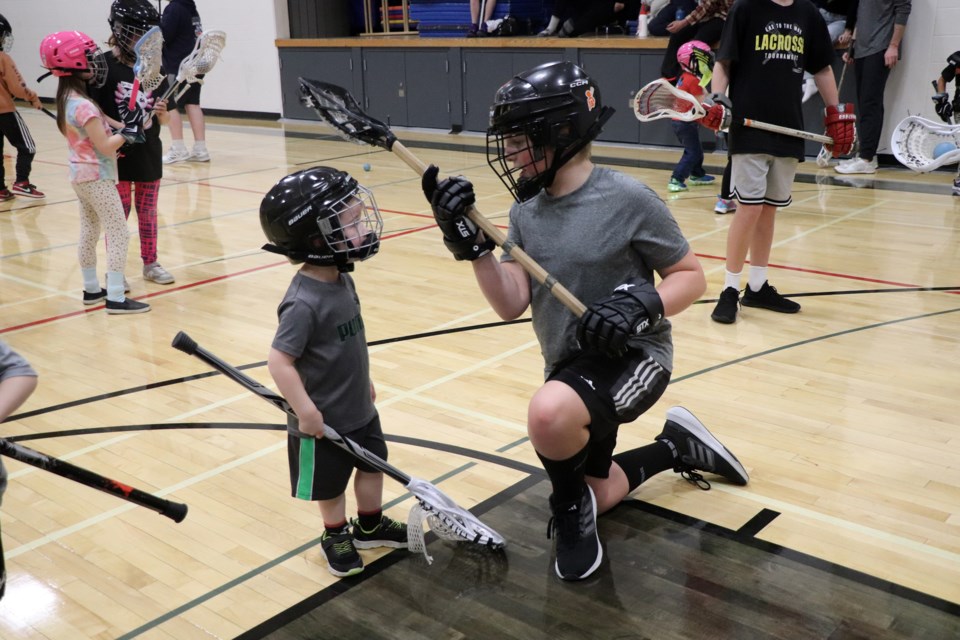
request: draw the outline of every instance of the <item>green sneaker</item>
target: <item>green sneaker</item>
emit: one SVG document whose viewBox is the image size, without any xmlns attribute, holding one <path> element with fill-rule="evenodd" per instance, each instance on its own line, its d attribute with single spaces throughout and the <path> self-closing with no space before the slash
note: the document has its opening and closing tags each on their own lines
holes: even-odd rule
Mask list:
<svg viewBox="0 0 960 640">
<path fill-rule="evenodd" d="M 328 562 L 328 570 L 337 577 L 345 577 L 355 575 L 363 571 L 363 562 L 357 551 L 349 528 L 345 527 L 340 533 L 332 534 L 325 530 L 321 539 L 321 545 Z"/>
<path fill-rule="evenodd" d="M 708 185 L 713 183 L 716 179 L 713 175 L 693 176 L 691 175 L 688 180 L 691 185 L 698 186 Z"/>
<path fill-rule="evenodd" d="M 407 533 L 407 525 L 383 515 L 380 522 L 374 529 L 367 531 L 360 526 L 358 520 L 351 520 L 353 532 L 353 543 L 356 548 L 363 549 L 369 549 L 379 547 L 402 548 L 408 548 Z"/>
<path fill-rule="evenodd" d="M 667 187 L 670 192 L 677 192 L 686 191 L 688 188 L 684 182 L 680 181 L 675 178 L 671 178 L 669 182 Z"/>
</svg>

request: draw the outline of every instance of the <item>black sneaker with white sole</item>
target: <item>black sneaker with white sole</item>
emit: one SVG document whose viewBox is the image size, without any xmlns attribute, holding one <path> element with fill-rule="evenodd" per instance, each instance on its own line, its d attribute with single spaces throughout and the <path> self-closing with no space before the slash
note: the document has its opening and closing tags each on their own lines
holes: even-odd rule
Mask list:
<svg viewBox="0 0 960 640">
<path fill-rule="evenodd" d="M 719 475 L 735 485 L 745 486 L 749 480 L 748 473 L 733 453 L 728 450 L 689 410 L 679 406 L 670 408 L 666 414 L 666 421 L 663 431 L 655 439 L 667 442 L 675 451 L 675 471 L 680 473 L 687 480 L 705 490 L 710 489 L 710 484 L 696 471 L 703 471 Z"/>
<path fill-rule="evenodd" d="M 591 488 L 586 484 L 581 500 L 557 504 L 551 494 L 550 504 L 553 515 L 548 524 L 548 537 L 555 538 L 556 554 L 555 571 L 562 580 L 580 580 L 589 576 L 600 566 L 603 554 L 597 531 L 596 520 L 596 500 Z"/>
<path fill-rule="evenodd" d="M 91 305 L 96 304 L 104 300 L 107 294 L 106 290 L 101 288 L 98 293 L 91 293 L 84 290 L 83 293 L 83 305 Z"/>
<path fill-rule="evenodd" d="M 327 560 L 330 573 L 338 577 L 345 577 L 355 575 L 363 571 L 364 567 L 363 562 L 354 545 L 353 537 L 348 526 L 335 533 L 325 530 L 321 538 L 321 546 Z"/>
<path fill-rule="evenodd" d="M 408 549 L 407 530 L 407 525 L 383 515 L 380 522 L 370 531 L 363 530 L 357 519 L 351 521 L 354 545 L 357 549 L 368 549 L 382 547 Z"/>
<path fill-rule="evenodd" d="M 111 315 L 130 314 L 135 314 L 148 312 L 152 309 L 149 304 L 137 301 L 127 297 L 121 302 L 106 299 L 106 313 Z"/>
</svg>

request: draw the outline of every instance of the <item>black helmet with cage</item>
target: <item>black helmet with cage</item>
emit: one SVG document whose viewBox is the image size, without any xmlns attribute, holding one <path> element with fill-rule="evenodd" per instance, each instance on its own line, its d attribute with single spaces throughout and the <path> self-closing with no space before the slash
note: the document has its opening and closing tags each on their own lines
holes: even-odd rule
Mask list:
<svg viewBox="0 0 960 640">
<path fill-rule="evenodd" d="M 9 53 L 12 48 L 14 40 L 12 32 L 12 27 L 8 20 L 2 15 L 0 15 L 0 50 Z"/>
<path fill-rule="evenodd" d="M 383 224 L 381 216 L 372 193 L 344 171 L 322 166 L 303 170 L 284 177 L 264 196 L 260 208 L 260 221 L 263 232 L 270 244 L 264 245 L 265 250 L 284 255 L 294 264 L 305 262 L 321 266 L 335 266 L 341 271 L 352 271 L 354 263 L 368 259 L 378 252 Z"/>
<path fill-rule="evenodd" d="M 497 91 L 490 115 L 490 126 L 487 133 L 487 162 L 519 203 L 530 199 L 552 183 L 558 170 L 597 137 L 603 126 L 613 114 L 614 108 L 602 104 L 599 88 L 580 67 L 568 61 L 547 63 L 516 75 Z M 550 165 L 532 177 L 519 177 L 524 167 L 515 165 L 505 150 L 505 140 L 524 135 L 534 164 L 545 158 L 547 148 L 553 149 L 553 157 Z"/>
<path fill-rule="evenodd" d="M 134 47 L 140 38 L 151 28 L 160 24 L 160 16 L 155 6 L 146 0 L 114 0 L 111 6 L 108 22 L 117 45 L 124 54 L 131 57 L 135 56 Z"/>
</svg>

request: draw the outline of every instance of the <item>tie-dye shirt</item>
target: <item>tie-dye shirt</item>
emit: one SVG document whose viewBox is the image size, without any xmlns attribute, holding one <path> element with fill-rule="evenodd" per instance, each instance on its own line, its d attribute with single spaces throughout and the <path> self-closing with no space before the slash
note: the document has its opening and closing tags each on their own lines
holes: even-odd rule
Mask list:
<svg viewBox="0 0 960 640">
<path fill-rule="evenodd" d="M 76 93 L 68 95 L 66 103 L 66 135 L 69 151 L 70 182 L 86 182 L 98 180 L 117 181 L 117 163 L 115 154 L 106 156 L 97 151 L 84 128 L 89 121 L 95 118 L 99 120 L 108 136 L 112 133 L 100 109 L 90 100 Z"/>
</svg>

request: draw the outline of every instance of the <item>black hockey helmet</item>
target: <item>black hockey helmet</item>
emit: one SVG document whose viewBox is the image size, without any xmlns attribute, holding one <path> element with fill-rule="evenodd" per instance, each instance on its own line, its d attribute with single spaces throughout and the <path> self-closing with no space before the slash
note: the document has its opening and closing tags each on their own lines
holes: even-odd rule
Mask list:
<svg viewBox="0 0 960 640">
<path fill-rule="evenodd" d="M 127 56 L 134 56 L 134 46 L 143 35 L 151 28 L 160 24 L 160 16 L 156 8 L 146 0 L 114 0 L 111 6 L 108 21 L 117 45 Z"/>
<path fill-rule="evenodd" d="M 264 196 L 260 208 L 260 223 L 269 244 L 263 246 L 265 250 L 284 255 L 294 264 L 303 262 L 321 266 L 337 266 L 340 271 L 351 271 L 354 263 L 368 259 L 378 252 L 383 224 L 381 216 L 372 193 L 360 185 L 347 173 L 333 168 L 321 166 L 299 171 L 283 178 Z"/>
<path fill-rule="evenodd" d="M 8 53 L 11 51 L 14 41 L 12 31 L 12 27 L 8 20 L 0 13 L 0 50 Z"/>
<path fill-rule="evenodd" d="M 581 68 L 570 61 L 546 63 L 517 75 L 498 89 L 490 114 L 490 124 L 487 134 L 487 162 L 519 202 L 527 200 L 552 183 L 558 169 L 596 138 L 615 110 L 611 107 L 603 106 L 599 89 Z M 504 141 L 515 136 L 526 136 L 534 162 L 544 158 L 548 146 L 554 153 L 551 165 L 533 177 L 517 178 L 524 167 L 514 167 L 512 159 L 504 151 Z"/>
</svg>

